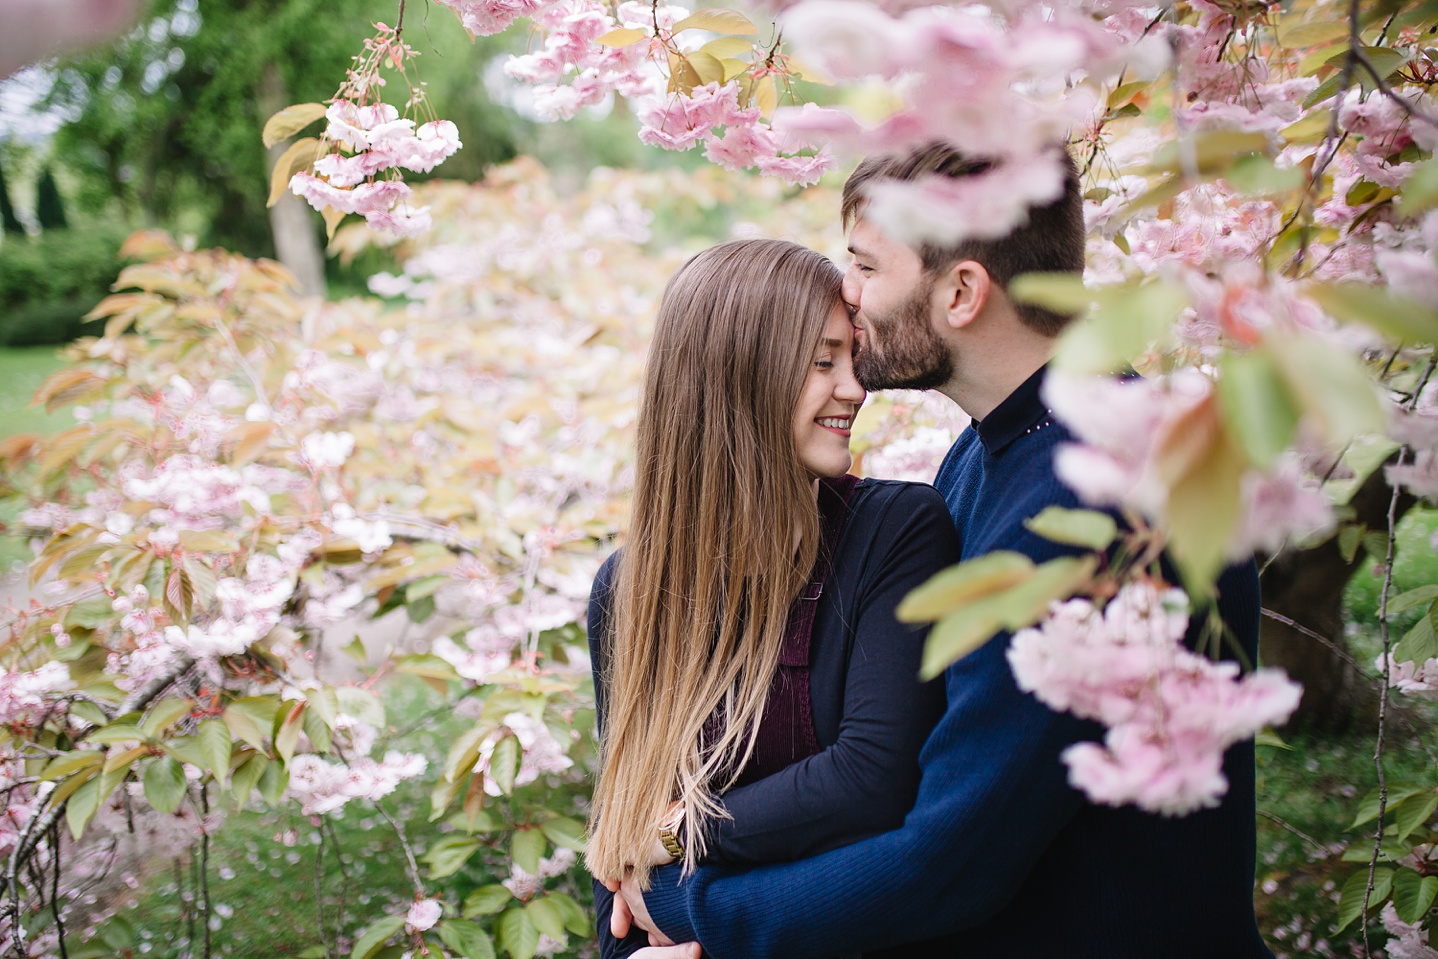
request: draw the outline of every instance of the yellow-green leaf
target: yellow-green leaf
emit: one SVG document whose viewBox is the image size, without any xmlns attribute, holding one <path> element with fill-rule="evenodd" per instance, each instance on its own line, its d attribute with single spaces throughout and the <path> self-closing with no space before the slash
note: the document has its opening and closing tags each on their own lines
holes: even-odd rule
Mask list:
<svg viewBox="0 0 1438 959">
<path fill-rule="evenodd" d="M 561 940 L 565 938 L 564 921 L 557 907 L 545 898 L 538 898 L 530 901 L 524 907 L 532 923 L 540 933 Z"/>
<path fill-rule="evenodd" d="M 73 839 L 79 841 L 86 825 L 98 808 L 100 800 L 100 779 L 92 777 L 88 779 L 70 796 L 65 810 L 67 822 Z"/>
<path fill-rule="evenodd" d="M 323 144 L 318 138 L 306 137 L 297 140 L 286 149 L 276 160 L 271 172 L 269 195 L 267 199 L 267 207 L 272 207 L 287 193 L 290 181 L 295 173 L 308 169 L 320 155 L 323 150 Z"/>
<path fill-rule="evenodd" d="M 265 148 L 271 147 L 326 115 L 326 106 L 321 103 L 301 103 L 284 108 L 269 118 L 262 131 L 262 141 Z"/>
<path fill-rule="evenodd" d="M 758 29 L 749 18 L 736 10 L 725 8 L 711 8 L 699 11 L 675 23 L 671 31 L 676 34 L 685 30 L 697 29 L 720 33 L 750 35 L 758 33 Z"/>
<path fill-rule="evenodd" d="M 1025 527 L 1038 535 L 1055 542 L 1097 550 L 1105 550 L 1117 535 L 1117 522 L 1110 516 L 1102 512 L 1051 506 L 1024 522 Z"/>
<path fill-rule="evenodd" d="M 594 43 L 615 48 L 623 48 L 650 37 L 647 32 L 639 29 L 629 28 L 620 28 L 608 32 L 595 39 Z"/>
<path fill-rule="evenodd" d="M 372 924 L 357 940 L 350 954 L 350 959 L 367 959 L 379 950 L 384 943 L 403 928 L 405 924 L 405 916 L 386 916 Z"/>
<path fill-rule="evenodd" d="M 1261 469 L 1271 466 L 1292 440 L 1298 424 L 1299 413 L 1295 402 L 1266 350 L 1246 353 L 1228 352 L 1221 357 L 1218 396 L 1224 421 L 1250 461 Z"/>
<path fill-rule="evenodd" d="M 517 737 L 511 734 L 498 741 L 495 745 L 489 761 L 489 775 L 506 796 L 512 791 L 522 758 L 522 748 Z"/>
<path fill-rule="evenodd" d="M 754 49 L 753 43 L 740 37 L 726 36 L 718 38 L 703 45 L 700 50 L 720 60 L 745 56 Z"/>
<path fill-rule="evenodd" d="M 996 551 L 941 571 L 906 596 L 896 611 L 897 619 L 906 622 L 928 622 L 947 615 L 966 604 L 1012 587 L 1032 576 L 1035 566 L 1027 556 L 1011 551 Z"/>
<path fill-rule="evenodd" d="M 1387 335 L 1413 343 L 1438 343 L 1438 311 L 1397 294 L 1383 286 L 1358 283 L 1333 283 L 1329 284 L 1310 284 L 1303 292 L 1337 320 L 1362 324 Z"/>
<path fill-rule="evenodd" d="M 1328 444 L 1337 448 L 1361 434 L 1382 432 L 1386 425 L 1382 407 L 1372 381 L 1358 358 L 1344 349 L 1310 334 L 1295 334 L 1273 341 L 1272 354 L 1289 390 L 1304 413 L 1314 418 Z"/>
</svg>

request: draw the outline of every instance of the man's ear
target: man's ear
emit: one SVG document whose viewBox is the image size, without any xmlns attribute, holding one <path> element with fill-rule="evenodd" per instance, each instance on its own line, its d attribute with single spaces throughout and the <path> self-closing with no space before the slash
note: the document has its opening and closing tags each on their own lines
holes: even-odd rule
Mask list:
<svg viewBox="0 0 1438 959">
<path fill-rule="evenodd" d="M 940 306 L 944 313 L 945 320 L 952 329 L 960 329 L 968 326 L 981 314 L 988 302 L 992 291 L 992 281 L 985 267 L 975 260 L 962 260 L 953 264 L 942 273 L 935 285 L 935 292 L 940 298 Z"/>
</svg>

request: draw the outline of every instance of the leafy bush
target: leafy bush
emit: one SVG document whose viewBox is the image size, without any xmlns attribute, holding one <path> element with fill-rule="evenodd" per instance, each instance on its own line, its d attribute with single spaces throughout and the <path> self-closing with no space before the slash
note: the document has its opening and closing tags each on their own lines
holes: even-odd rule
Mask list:
<svg viewBox="0 0 1438 959">
<path fill-rule="evenodd" d="M 127 231 L 122 225 L 106 225 L 50 230 L 34 237 L 7 237 L 0 247 L 0 347 L 65 343 L 81 335 L 98 332 L 99 326 L 85 323 L 82 317 L 106 295 L 117 271 L 119 250 Z"/>
</svg>

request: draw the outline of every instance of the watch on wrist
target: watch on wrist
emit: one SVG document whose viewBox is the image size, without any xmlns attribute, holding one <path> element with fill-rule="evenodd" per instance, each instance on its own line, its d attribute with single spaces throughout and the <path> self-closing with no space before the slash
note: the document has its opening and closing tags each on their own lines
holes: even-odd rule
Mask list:
<svg viewBox="0 0 1438 959">
<path fill-rule="evenodd" d="M 684 848 L 677 831 L 683 826 L 685 807 L 682 800 L 676 800 L 669 808 L 659 826 L 659 839 L 666 852 L 670 854 L 676 861 L 682 861 L 684 857 Z"/>
</svg>

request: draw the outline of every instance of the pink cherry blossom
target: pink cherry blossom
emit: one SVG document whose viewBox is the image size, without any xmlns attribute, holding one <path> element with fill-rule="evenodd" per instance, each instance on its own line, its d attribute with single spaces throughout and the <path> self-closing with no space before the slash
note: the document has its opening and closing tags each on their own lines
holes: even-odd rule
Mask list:
<svg viewBox="0 0 1438 959">
<path fill-rule="evenodd" d="M 548 0 L 438 0 L 441 4 L 454 10 L 467 30 L 479 35 L 492 35 L 503 31 L 518 17 L 533 17 L 550 5 Z"/>
<path fill-rule="evenodd" d="M 421 899 L 410 906 L 406 916 L 406 930 L 411 933 L 423 932 L 433 927 L 443 915 L 442 904 L 436 899 Z"/>
<path fill-rule="evenodd" d="M 1079 743 L 1064 751 L 1071 782 L 1094 801 L 1111 805 L 1133 804 L 1150 811 L 1176 816 L 1216 804 L 1228 786 L 1220 768 L 1226 748 L 1268 724 L 1283 722 L 1298 704 L 1299 687 L 1274 670 L 1258 670 L 1241 677 L 1236 663 L 1212 661 L 1189 651 L 1181 643 L 1188 625 L 1187 597 L 1179 589 L 1158 590 L 1147 582 L 1127 582 L 1101 612 L 1086 599 L 1057 604 L 1042 625 L 1015 633 L 1007 655 L 1018 685 L 1052 708 L 1102 722 L 1108 729 L 1103 744 Z"/>
<path fill-rule="evenodd" d="M 966 239 L 989 239 L 1006 235 L 1027 220 L 1031 206 L 1043 206 L 1057 199 L 1063 192 L 1063 169 L 1056 154 L 1048 153 L 1025 160 L 1008 160 L 989 171 L 960 179 L 934 177 L 909 182 L 877 181 L 868 188 L 865 217 L 888 235 L 914 247 L 929 243 L 950 247 Z"/>
<path fill-rule="evenodd" d="M 705 138 L 714 127 L 726 125 L 738 111 L 738 83 L 720 84 L 712 82 L 694 89 L 687 95 L 677 93 L 654 98 L 640 105 L 637 115 L 641 124 L 640 139 L 647 144 L 673 150 L 688 150 Z"/>
<path fill-rule="evenodd" d="M 1389 959 L 1438 959 L 1438 951 L 1429 945 L 1429 935 L 1422 923 L 1410 924 L 1403 921 L 1398 917 L 1395 907 L 1391 901 L 1384 904 L 1380 915 L 1384 928 L 1393 937 L 1383 946 Z"/>
</svg>

